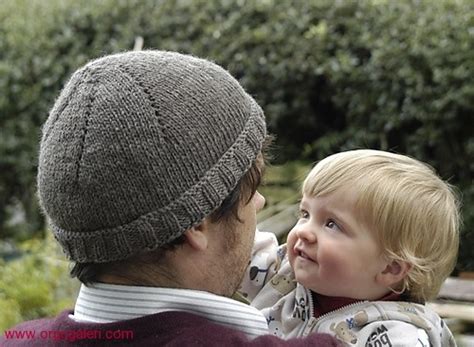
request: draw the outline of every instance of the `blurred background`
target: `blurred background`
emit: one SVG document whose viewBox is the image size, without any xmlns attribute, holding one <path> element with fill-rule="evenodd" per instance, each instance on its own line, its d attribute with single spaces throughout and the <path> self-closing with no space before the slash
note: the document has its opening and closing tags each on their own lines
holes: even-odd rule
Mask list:
<svg viewBox="0 0 474 347">
<path fill-rule="evenodd" d="M 474 2 L 470 0 L 345 0 L 290 1 L 286 0 L 192 0 L 160 1 L 125 0 L 0 0 L 0 332 L 20 321 L 57 313 L 64 308 L 73 306 L 77 283 L 68 279 L 68 265 L 53 241 L 38 206 L 35 183 L 41 126 L 60 90 L 74 70 L 93 58 L 132 49 L 157 49 L 178 51 L 210 59 L 228 69 L 257 100 L 265 111 L 270 131 L 277 136 L 273 159 L 262 191 L 267 198 L 267 207 L 259 217 L 262 222 L 298 200 L 300 181 L 315 161 L 338 151 L 359 148 L 370 148 L 395 151 L 427 162 L 462 193 L 464 223 L 459 259 L 453 276 L 467 276 L 474 271 L 474 14 Z"/>
</svg>

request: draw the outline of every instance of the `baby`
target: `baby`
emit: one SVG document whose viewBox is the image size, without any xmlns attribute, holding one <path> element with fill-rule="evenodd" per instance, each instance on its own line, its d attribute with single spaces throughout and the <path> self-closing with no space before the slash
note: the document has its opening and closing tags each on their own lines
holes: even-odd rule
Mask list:
<svg viewBox="0 0 474 347">
<path fill-rule="evenodd" d="M 257 232 L 251 262 L 239 292 L 265 315 L 271 331 L 281 337 L 304 336 L 312 332 L 331 333 L 348 346 L 456 346 L 452 334 L 439 316 L 424 305 L 425 301 L 435 298 L 443 282 L 454 269 L 459 241 L 458 227 L 460 223 L 458 201 L 451 186 L 439 178 L 430 167 L 410 157 L 377 150 L 355 150 L 335 154 L 319 162 L 304 180 L 298 221 L 288 236 L 286 245 L 279 246 L 273 233 Z"/>
</svg>

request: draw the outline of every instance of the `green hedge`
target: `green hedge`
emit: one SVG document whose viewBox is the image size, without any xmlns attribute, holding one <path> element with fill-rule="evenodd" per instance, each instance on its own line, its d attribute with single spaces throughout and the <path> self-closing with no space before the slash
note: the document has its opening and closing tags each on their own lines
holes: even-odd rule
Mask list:
<svg viewBox="0 0 474 347">
<path fill-rule="evenodd" d="M 0 0 L 0 130 L 0 221 L 9 220 L 9 206 L 22 206 L 28 225 L 2 225 L 0 236 L 28 237 L 33 231 L 41 229 L 42 219 L 38 212 L 34 186 L 39 128 L 60 89 L 72 71 L 91 58 L 132 48 L 137 35 L 144 38 L 144 47 L 175 50 L 210 58 L 230 69 L 265 109 L 270 130 L 278 135 L 277 162 L 283 162 L 291 158 L 314 161 L 338 150 L 362 147 L 386 149 L 408 154 L 428 162 L 463 192 L 464 233 L 458 269 L 474 269 L 474 189 L 472 183 L 474 167 L 474 144 L 472 125 L 474 110 L 474 3 L 469 0 L 340 1 L 204 0 L 156 1 Z"/>
<path fill-rule="evenodd" d="M 6 263 L 0 258 L 0 334 L 8 328 L 20 322 L 47 316 L 54 316 L 66 308 L 72 308 L 79 289 L 79 282 L 69 277 L 68 265 L 52 235 L 44 239 L 33 239 L 22 243 L 21 248 L 24 256 Z"/>
</svg>

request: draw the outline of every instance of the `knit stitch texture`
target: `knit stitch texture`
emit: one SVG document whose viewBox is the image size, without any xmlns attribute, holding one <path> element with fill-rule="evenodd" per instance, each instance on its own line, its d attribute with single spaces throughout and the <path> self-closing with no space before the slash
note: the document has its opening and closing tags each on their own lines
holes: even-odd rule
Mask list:
<svg viewBox="0 0 474 347">
<path fill-rule="evenodd" d="M 155 249 L 169 242 L 218 208 L 249 168 L 260 151 L 266 134 L 264 115 L 260 107 L 228 72 L 210 61 L 176 53 L 159 51 L 141 51 L 111 55 L 93 61 L 75 72 L 60 94 L 43 128 L 39 157 L 38 188 L 41 205 L 50 222 L 53 233 L 70 259 L 79 262 L 107 262 L 124 259 L 141 252 Z"/>
</svg>

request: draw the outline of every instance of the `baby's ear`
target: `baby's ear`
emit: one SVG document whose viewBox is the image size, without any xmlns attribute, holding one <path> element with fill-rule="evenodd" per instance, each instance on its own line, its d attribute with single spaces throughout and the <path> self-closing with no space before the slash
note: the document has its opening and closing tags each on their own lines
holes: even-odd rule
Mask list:
<svg viewBox="0 0 474 347">
<path fill-rule="evenodd" d="M 404 279 L 413 266 L 407 262 L 399 260 L 393 260 L 387 264 L 385 268 L 376 276 L 376 282 L 381 285 L 385 287 L 392 287 L 397 284 Z"/>
</svg>

